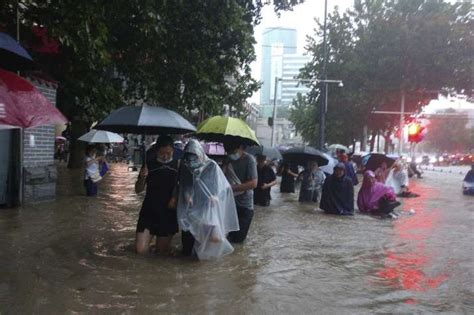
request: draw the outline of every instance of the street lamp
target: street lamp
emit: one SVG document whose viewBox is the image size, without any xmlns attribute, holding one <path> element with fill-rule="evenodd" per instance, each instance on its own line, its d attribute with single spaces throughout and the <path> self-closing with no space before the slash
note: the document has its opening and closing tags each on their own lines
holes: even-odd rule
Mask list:
<svg viewBox="0 0 474 315">
<path fill-rule="evenodd" d="M 298 87 L 300 83 L 309 83 L 313 82 L 320 83 L 324 83 L 325 87 L 324 92 L 325 90 L 324 101 L 324 110 L 321 110 L 320 115 L 321 116 L 320 120 L 322 123 L 323 127 L 320 126 L 320 132 L 319 137 L 320 149 L 323 149 L 324 144 L 325 132 L 324 123 L 325 125 L 325 115 L 327 111 L 327 92 L 328 90 L 327 85 L 337 83 L 339 87 L 343 87 L 344 85 L 342 80 L 320 79 L 299 79 L 295 78 L 291 79 L 286 79 L 275 77 L 274 88 L 273 118 L 272 130 L 271 137 L 271 146 L 273 147 L 275 144 L 275 133 L 277 110 L 276 104 L 277 96 L 278 81 L 294 81 L 298 82 L 295 87 Z"/>
</svg>

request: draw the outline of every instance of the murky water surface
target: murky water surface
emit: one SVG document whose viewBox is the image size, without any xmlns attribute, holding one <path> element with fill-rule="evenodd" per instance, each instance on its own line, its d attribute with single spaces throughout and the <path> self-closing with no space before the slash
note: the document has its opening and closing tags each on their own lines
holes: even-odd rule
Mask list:
<svg viewBox="0 0 474 315">
<path fill-rule="evenodd" d="M 132 173 L 123 165 L 114 165 L 109 175 L 100 185 L 100 195 L 95 200 L 82 196 L 81 173 L 61 169 L 57 201 L 30 206 L 20 209 L 0 209 L 0 314 L 41 313 L 149 313 L 153 312 L 176 313 L 286 313 L 352 313 L 385 312 L 417 313 L 421 312 L 474 313 L 474 199 L 460 194 L 462 175 L 427 172 L 424 179 L 412 181 L 412 189 L 423 196 L 403 201 L 402 210 L 414 209 L 417 213 L 411 216 L 406 212 L 397 220 L 382 220 L 358 214 L 353 217 L 328 216 L 310 206 L 299 205 L 295 196 L 273 193 L 272 208 L 257 208 L 248 241 L 231 255 L 217 262 L 199 262 L 179 257 L 137 257 L 133 251 L 136 223 L 142 197 L 134 195 L 133 186 L 137 173 Z M 173 244 L 179 249 L 179 237 Z"/>
</svg>

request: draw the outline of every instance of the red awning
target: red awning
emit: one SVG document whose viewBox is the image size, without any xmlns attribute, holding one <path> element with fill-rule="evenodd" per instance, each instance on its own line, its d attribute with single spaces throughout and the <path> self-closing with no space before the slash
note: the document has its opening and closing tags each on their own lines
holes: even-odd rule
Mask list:
<svg viewBox="0 0 474 315">
<path fill-rule="evenodd" d="M 11 72 L 0 69 L 0 125 L 6 125 L 24 128 L 29 128 L 44 125 L 62 124 L 68 121 L 61 112 L 39 91 L 29 82 L 25 79 Z"/>
</svg>

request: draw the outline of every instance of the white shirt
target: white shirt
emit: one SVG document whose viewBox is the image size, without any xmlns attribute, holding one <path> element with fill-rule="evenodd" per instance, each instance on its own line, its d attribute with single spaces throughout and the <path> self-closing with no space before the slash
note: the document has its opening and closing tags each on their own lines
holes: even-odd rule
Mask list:
<svg viewBox="0 0 474 315">
<path fill-rule="evenodd" d="M 85 160 L 86 166 L 85 176 L 85 180 L 89 179 L 90 176 L 98 172 L 99 170 L 99 166 L 97 162 L 98 161 L 94 161 L 92 164 L 91 162 L 88 166 L 88 162 L 93 160 L 95 159 L 89 156 L 86 156 Z"/>
<path fill-rule="evenodd" d="M 398 194 L 402 192 L 402 186 L 408 187 L 408 177 L 405 170 L 401 170 L 397 172 L 396 172 L 392 169 L 389 174 L 386 181 L 386 185 L 392 188 L 396 194 Z"/>
</svg>

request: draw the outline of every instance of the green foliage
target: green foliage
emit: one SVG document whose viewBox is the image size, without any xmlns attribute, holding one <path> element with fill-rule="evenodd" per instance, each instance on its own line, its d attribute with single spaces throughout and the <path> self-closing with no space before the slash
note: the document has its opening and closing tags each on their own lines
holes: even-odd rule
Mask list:
<svg viewBox="0 0 474 315">
<path fill-rule="evenodd" d="M 255 59 L 254 49 L 253 26 L 258 12 L 249 12 L 238 1 L 183 1 L 121 0 L 105 2 L 101 1 L 63 1 L 48 2 L 21 1 L 22 36 L 27 47 L 32 36 L 28 33 L 34 23 L 46 26 L 51 37 L 59 39 L 61 46 L 60 54 L 54 57 L 35 54 L 35 59 L 59 82 L 58 105 L 70 120 L 85 120 L 90 122 L 101 119 L 114 108 L 140 100 L 169 107 L 182 112 L 197 110 L 212 114 L 218 113 L 226 102 L 235 108 L 242 107 L 243 103 L 259 86 L 251 77 L 249 64 Z M 2 15 L 12 14 L 16 8 L 12 3 Z M 233 78 L 234 84 L 229 84 L 227 78 Z M 13 27 L 15 21 L 11 20 L 9 26 Z"/>
<path fill-rule="evenodd" d="M 204 1 L 134 0 L 101 1 L 97 0 L 68 0 L 46 1 L 24 0 L 5 0 L 0 9 L 0 28 L 6 29 L 8 33 L 15 35 L 17 10 L 20 16 L 21 43 L 28 48 L 32 48 L 36 39 L 32 32 L 32 26 L 45 27 L 49 37 L 60 41 L 59 54 L 32 53 L 34 58 L 45 73 L 50 75 L 59 83 L 57 102 L 59 108 L 72 123 L 72 134 L 80 135 L 95 121 L 99 121 L 114 109 L 127 104 L 142 102 L 164 106 L 188 115 L 192 112 L 199 112 L 201 117 L 220 113 L 224 104 L 230 105 L 235 112 L 245 114 L 244 103 L 260 85 L 250 76 L 250 64 L 255 58 L 253 28 L 260 20 L 260 10 L 268 2 L 259 0 L 208 0 Z M 288 9 L 302 0 L 279 0 L 274 2 L 275 11 Z M 71 147 L 75 152 L 75 143 Z"/>
<path fill-rule="evenodd" d="M 304 140 L 312 145 L 316 145 L 315 137 L 314 136 L 318 127 L 315 123 L 316 117 L 316 108 L 313 104 L 309 103 L 307 98 L 300 93 L 298 93 L 296 99 L 293 100 L 293 105 L 290 111 L 289 120 L 293 122 L 295 128 L 301 135 Z"/>
<path fill-rule="evenodd" d="M 363 126 L 367 125 L 372 130 L 393 131 L 400 119 L 395 115 L 371 115 L 372 110 L 399 111 L 402 91 L 405 95 L 405 111 L 418 111 L 438 94 L 435 92 L 450 88 L 462 93 L 471 93 L 473 74 L 472 52 L 474 48 L 474 42 L 470 40 L 473 21 L 469 17 L 470 4 L 451 4 L 440 1 L 416 0 L 389 1 L 385 0 L 360 0 L 354 2 L 354 7 L 343 13 L 336 10 L 328 16 L 327 30 L 327 78 L 344 80 L 344 87 L 339 89 L 334 85 L 329 85 L 327 124 L 327 136 L 328 142 L 350 143 L 361 135 Z M 323 77 L 323 45 L 322 41 L 323 25 L 318 24 L 314 37 L 308 38 L 307 50 L 314 57 L 301 73 L 299 77 L 315 81 Z M 320 84 L 313 84 L 313 88 L 309 95 L 310 102 L 315 103 L 320 99 Z M 311 141 L 315 134 L 304 140 Z"/>
</svg>

